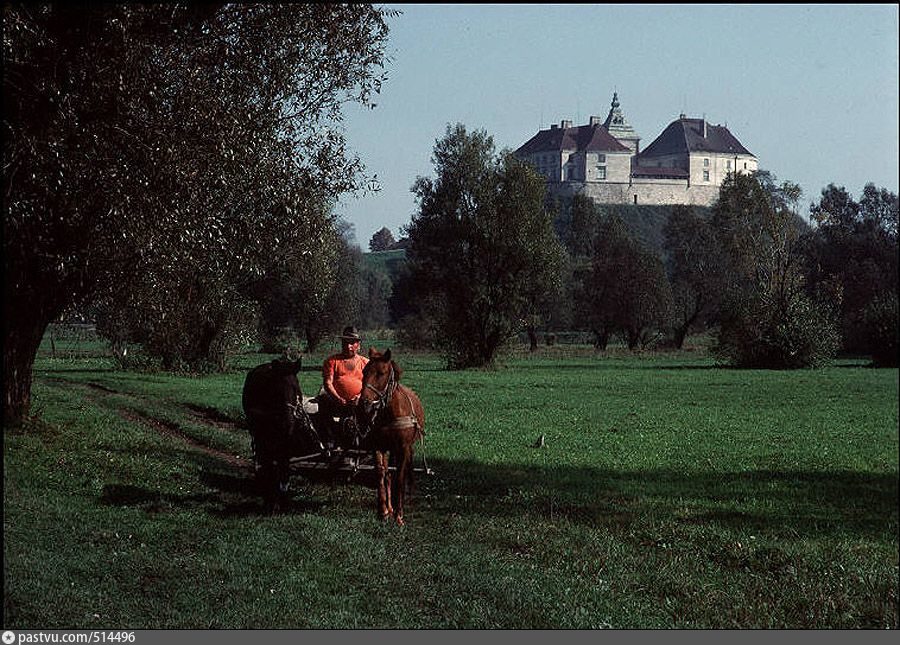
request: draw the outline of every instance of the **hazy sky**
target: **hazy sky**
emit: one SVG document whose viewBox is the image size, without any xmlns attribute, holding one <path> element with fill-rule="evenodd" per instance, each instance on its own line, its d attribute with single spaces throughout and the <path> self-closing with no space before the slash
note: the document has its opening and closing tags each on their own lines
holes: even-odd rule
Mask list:
<svg viewBox="0 0 900 645">
<path fill-rule="evenodd" d="M 857 199 L 867 181 L 898 193 L 898 92 L 898 5 L 400 5 L 401 16 L 390 19 L 388 79 L 373 111 L 348 105 L 346 127 L 347 142 L 381 183 L 380 193 L 342 199 L 336 212 L 354 226 L 357 241 L 365 251 L 373 234 L 386 225 L 397 239 L 417 208 L 410 188 L 417 176 L 433 176 L 432 149 L 449 124 L 462 123 L 470 130 L 485 129 L 498 149 L 519 147 L 541 129 L 565 119 L 584 125 L 592 114 L 605 118 L 616 90 L 626 118 L 641 137 L 641 148 L 648 146 L 679 113 L 724 125 L 780 180 L 792 180 L 803 187 L 802 213 L 829 182 L 846 187 Z"/>
</svg>

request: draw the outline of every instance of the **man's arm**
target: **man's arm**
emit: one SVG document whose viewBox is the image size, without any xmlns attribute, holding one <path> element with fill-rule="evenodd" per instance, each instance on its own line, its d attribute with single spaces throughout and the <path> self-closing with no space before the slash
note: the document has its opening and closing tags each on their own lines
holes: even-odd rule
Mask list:
<svg viewBox="0 0 900 645">
<path fill-rule="evenodd" d="M 333 382 L 334 374 L 334 364 L 330 361 L 326 360 L 323 369 L 323 386 L 326 392 L 342 405 L 346 405 L 347 401 L 336 392 Z"/>
</svg>

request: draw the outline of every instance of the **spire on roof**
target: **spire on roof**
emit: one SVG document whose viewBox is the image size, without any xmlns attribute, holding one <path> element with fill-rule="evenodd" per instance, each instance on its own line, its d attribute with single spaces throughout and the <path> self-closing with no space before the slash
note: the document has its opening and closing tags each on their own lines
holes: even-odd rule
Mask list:
<svg viewBox="0 0 900 645">
<path fill-rule="evenodd" d="M 635 152 L 638 152 L 638 143 L 640 139 L 632 127 L 627 121 L 621 109 L 618 98 L 617 91 L 614 91 L 610 110 L 603 126 L 611 135 Z"/>
<path fill-rule="evenodd" d="M 618 100 L 617 92 L 614 92 L 613 98 L 611 103 L 611 107 L 604 125 L 611 132 L 613 127 L 627 126 L 624 116 L 620 108 L 620 104 Z"/>
</svg>

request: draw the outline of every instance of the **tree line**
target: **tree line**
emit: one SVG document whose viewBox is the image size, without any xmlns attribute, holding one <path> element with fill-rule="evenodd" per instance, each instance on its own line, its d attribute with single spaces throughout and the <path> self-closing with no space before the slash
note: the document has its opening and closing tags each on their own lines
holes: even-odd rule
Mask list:
<svg viewBox="0 0 900 645">
<path fill-rule="evenodd" d="M 599 206 L 582 194 L 562 203 L 548 199 L 541 178 L 508 151 L 495 152 L 491 138 L 483 131 L 468 132 L 458 123 L 434 146 L 435 179 L 420 178 L 414 187 L 420 206 L 408 228 L 407 263 L 394 287 L 392 312 L 402 340 L 442 350 L 450 366 L 469 367 L 491 363 L 504 342 L 519 331 L 529 331 L 534 348 L 536 331 L 589 331 L 600 350 L 617 336 L 630 348 L 681 347 L 689 334 L 711 332 L 715 340 L 713 350 L 723 363 L 741 367 L 792 368 L 823 366 L 840 351 L 870 355 L 876 365 L 897 365 L 898 195 L 868 183 L 857 202 L 844 188 L 829 184 L 809 212 L 815 227 L 799 214 L 800 187 L 788 181 L 780 182 L 768 172 L 729 175 L 713 207 L 674 206 L 665 221 L 658 250 L 632 231 L 620 206 Z"/>
</svg>

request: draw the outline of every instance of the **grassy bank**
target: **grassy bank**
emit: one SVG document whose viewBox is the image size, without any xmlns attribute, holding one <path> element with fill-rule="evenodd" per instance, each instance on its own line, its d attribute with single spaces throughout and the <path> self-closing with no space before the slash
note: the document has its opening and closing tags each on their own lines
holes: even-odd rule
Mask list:
<svg viewBox="0 0 900 645">
<path fill-rule="evenodd" d="M 268 517 L 249 489 L 249 445 L 239 404 L 244 371 L 198 378 L 116 371 L 105 358 L 71 354 L 39 359 L 34 396 L 43 421 L 26 432 L 6 433 L 4 450 L 5 624 L 8 628 L 564 628 L 753 627 L 821 628 L 898 627 L 898 373 L 847 360 L 825 370 L 786 372 L 716 369 L 703 353 L 594 355 L 589 349 L 543 348 L 533 355 L 517 354 L 497 370 L 450 372 L 432 355 L 397 353 L 406 382 L 422 396 L 427 413 L 425 455 L 436 476 L 418 478 L 404 528 L 374 519 L 374 492 L 361 481 L 328 483 L 294 479 L 294 512 Z M 308 358 L 299 377 L 305 393 L 318 389 L 320 354 Z M 267 359 L 247 354 L 245 367 Z"/>
</svg>

